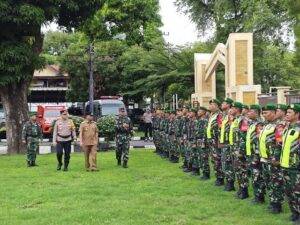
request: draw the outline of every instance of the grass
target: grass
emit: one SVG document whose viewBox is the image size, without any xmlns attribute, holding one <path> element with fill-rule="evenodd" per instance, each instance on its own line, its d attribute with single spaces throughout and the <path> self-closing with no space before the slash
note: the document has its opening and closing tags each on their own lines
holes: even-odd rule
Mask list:
<svg viewBox="0 0 300 225">
<path fill-rule="evenodd" d="M 272 215 L 267 212 L 267 204 L 260 206 L 253 206 L 250 199 L 242 201 L 234 198 L 234 193 L 225 192 L 220 188 L 213 186 L 213 180 L 203 181 L 182 172 L 177 164 L 172 164 L 160 158 L 149 150 L 132 150 L 130 154 L 129 169 L 124 169 L 116 166 L 113 152 L 98 153 L 98 163 L 100 167 L 100 172 L 94 173 L 84 171 L 83 155 L 78 153 L 72 155 L 70 168 L 70 172 L 57 172 L 55 154 L 38 156 L 39 167 L 31 168 L 26 168 L 24 156 L 20 155 L 14 156 L 0 156 L 0 224 L 20 225 L 25 224 L 85 224 L 89 225 L 98 224 L 114 224 L 118 225 L 129 224 L 187 224 L 216 225 L 220 224 L 229 225 L 245 225 L 249 224 L 264 225 L 288 224 L 289 211 L 285 205 L 284 214 L 278 215 Z"/>
</svg>

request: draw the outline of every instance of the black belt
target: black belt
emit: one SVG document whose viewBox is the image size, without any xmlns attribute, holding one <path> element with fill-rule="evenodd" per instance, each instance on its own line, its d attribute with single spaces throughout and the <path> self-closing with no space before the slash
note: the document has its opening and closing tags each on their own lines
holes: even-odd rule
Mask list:
<svg viewBox="0 0 300 225">
<path fill-rule="evenodd" d="M 70 135 L 63 135 L 57 134 L 57 136 L 58 136 L 65 139 L 68 138 L 72 136 L 72 134 Z"/>
</svg>

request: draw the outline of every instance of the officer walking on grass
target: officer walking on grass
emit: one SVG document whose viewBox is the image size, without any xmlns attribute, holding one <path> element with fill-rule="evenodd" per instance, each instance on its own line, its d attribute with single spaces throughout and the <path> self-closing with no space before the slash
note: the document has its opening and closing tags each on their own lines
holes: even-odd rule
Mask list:
<svg viewBox="0 0 300 225">
<path fill-rule="evenodd" d="M 37 119 L 35 114 L 31 116 L 29 121 L 24 124 L 22 132 L 22 140 L 25 145 L 26 143 L 27 155 L 27 166 L 30 167 L 37 166 L 36 161 L 36 156 L 39 146 L 39 141 L 42 140 L 42 133 L 40 125 L 37 123 Z"/>
<path fill-rule="evenodd" d="M 84 152 L 85 156 L 85 167 L 87 171 L 98 171 L 97 166 L 97 160 L 98 138 L 98 130 L 97 125 L 95 121 L 93 121 L 93 115 L 89 114 L 86 115 L 86 120 L 81 123 L 79 131 L 80 146 L 81 146 Z"/>
<path fill-rule="evenodd" d="M 64 166 L 63 171 L 68 171 L 68 167 L 70 159 L 71 149 L 71 142 L 76 139 L 76 135 L 75 126 L 72 120 L 68 118 L 68 114 L 67 110 L 63 110 L 61 111 L 60 112 L 61 116 L 55 123 L 53 133 L 53 146 L 56 146 L 57 155 L 57 159 L 58 163 L 57 170 L 61 170 L 62 165 L 63 165 L 62 160 L 63 154 L 64 156 Z"/>
<path fill-rule="evenodd" d="M 130 143 L 130 139 L 132 135 L 132 124 L 130 119 L 127 115 L 125 109 L 126 108 L 120 108 L 119 111 L 119 115 L 116 120 L 115 128 L 116 130 L 116 153 L 117 165 L 121 165 L 123 161 L 123 168 L 128 168 L 129 152 Z"/>
</svg>

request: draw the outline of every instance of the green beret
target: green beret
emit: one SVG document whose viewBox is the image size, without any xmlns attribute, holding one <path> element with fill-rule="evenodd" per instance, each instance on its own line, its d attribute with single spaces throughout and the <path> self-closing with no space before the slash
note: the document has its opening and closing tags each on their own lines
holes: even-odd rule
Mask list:
<svg viewBox="0 0 300 225">
<path fill-rule="evenodd" d="M 286 111 L 288 108 L 288 106 L 284 104 L 277 104 L 277 109 L 282 109 L 280 110 Z"/>
<path fill-rule="evenodd" d="M 258 110 L 260 111 L 261 110 L 261 106 L 257 104 L 252 104 L 254 105 L 250 105 L 249 108 L 249 109 Z"/>
<path fill-rule="evenodd" d="M 236 108 L 243 109 L 243 104 L 240 102 L 234 102 L 232 106 Z"/>
<path fill-rule="evenodd" d="M 232 105 L 234 101 L 230 98 L 225 98 L 223 102 L 225 102 Z"/>
<path fill-rule="evenodd" d="M 219 107 L 221 104 L 221 102 L 217 99 L 213 99 L 209 101 L 210 105 L 212 103 L 216 103 Z"/>
<path fill-rule="evenodd" d="M 288 109 L 291 109 L 295 111 L 296 112 L 300 113 L 300 104 L 292 104 L 288 106 Z"/>
<path fill-rule="evenodd" d="M 198 111 L 201 110 L 207 111 L 207 108 L 200 106 L 198 109 Z"/>
<path fill-rule="evenodd" d="M 249 106 L 244 104 L 243 103 L 243 107 L 241 108 L 245 109 L 249 109 Z"/>
<path fill-rule="evenodd" d="M 275 104 L 270 103 L 268 104 L 263 107 L 262 108 L 263 111 L 268 111 L 272 110 L 276 111 L 277 107 Z"/>
</svg>

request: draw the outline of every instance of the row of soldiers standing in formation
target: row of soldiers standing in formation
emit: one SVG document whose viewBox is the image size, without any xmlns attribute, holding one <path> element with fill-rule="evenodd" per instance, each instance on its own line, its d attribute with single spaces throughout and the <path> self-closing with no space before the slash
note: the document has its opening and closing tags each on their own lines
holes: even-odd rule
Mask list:
<svg viewBox="0 0 300 225">
<path fill-rule="evenodd" d="M 270 202 L 269 209 L 272 213 L 281 213 L 285 192 L 292 214 L 290 220 L 300 222 L 300 124 L 299 120 L 300 110 L 300 105 L 267 104 L 266 106 L 254 105 L 247 106 L 239 102 L 235 102 L 227 97 L 223 102 L 213 98 L 209 103 L 209 108 L 202 107 L 189 109 L 185 108 L 174 111 L 165 111 L 157 110 L 154 114 L 153 120 L 154 138 L 154 143 L 156 147 L 156 153 L 177 164 L 182 156 L 183 163 L 182 167 L 184 172 L 190 172 L 198 177 L 202 173 L 201 180 L 210 179 L 210 160 L 212 164 L 216 179 L 215 186 L 225 186 L 224 191 L 235 191 L 235 181 L 238 188 L 236 198 L 245 199 L 249 197 L 248 186 L 252 184 L 254 197 L 253 203 L 260 204 L 265 202 L 265 196 L 268 192 Z"/>
</svg>

